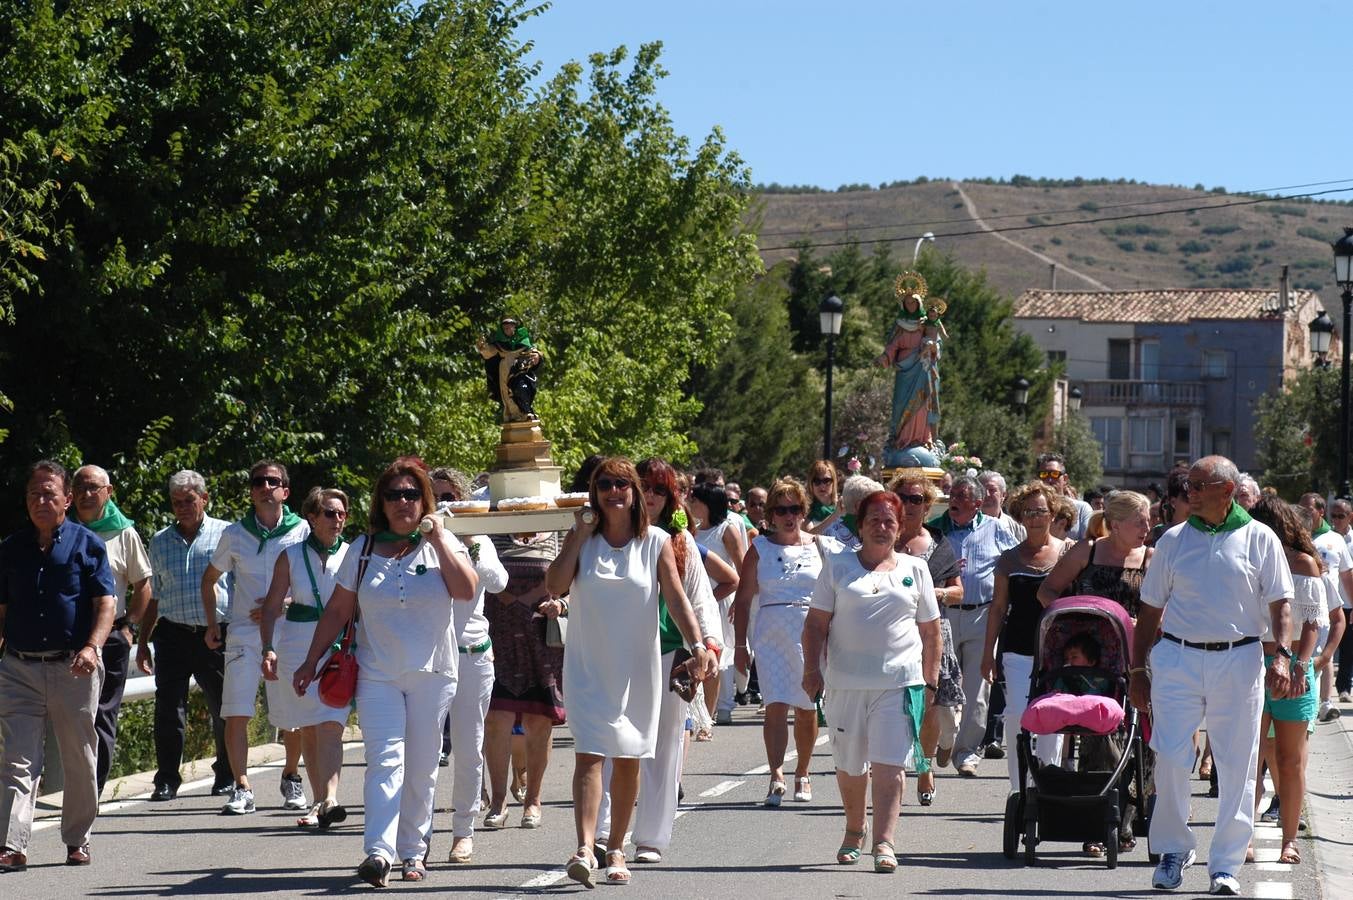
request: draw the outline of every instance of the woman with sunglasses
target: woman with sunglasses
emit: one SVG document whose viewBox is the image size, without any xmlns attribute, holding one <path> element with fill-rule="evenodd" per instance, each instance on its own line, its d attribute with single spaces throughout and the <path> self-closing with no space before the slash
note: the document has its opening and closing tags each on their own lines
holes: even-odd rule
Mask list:
<svg viewBox="0 0 1353 900">
<path fill-rule="evenodd" d="M 803 631 L 813 591 L 823 564 L 824 551 L 829 554 L 843 549 L 837 540 L 826 537 L 815 537 L 803 530 L 808 504 L 807 495 L 801 483 L 788 478 L 777 481 L 770 490 L 767 503 L 769 532 L 756 538 L 744 559 L 734 605 L 735 665 L 739 672 L 747 673 L 751 655 L 755 654 L 765 713 L 762 730 L 769 768 L 769 787 L 763 806 L 779 807 L 786 791 L 783 769 L 789 735 L 788 712 L 794 710 L 793 736 L 797 753 L 793 798 L 804 803 L 813 799 L 809 772 L 818 731 L 815 695 L 806 694 L 802 688 L 805 668 Z M 755 630 L 748 637 L 755 604 Z"/>
<path fill-rule="evenodd" d="M 951 546 L 938 530 L 926 524 L 929 511 L 939 498 L 939 490 L 920 468 L 909 468 L 897 472 L 888 489 L 897 495 L 902 505 L 902 517 L 896 549 L 925 561 L 932 580 L 939 608 L 961 604 L 963 596 L 960 564 Z M 936 795 L 935 778 L 931 763 L 938 753 L 944 756 L 941 765 L 948 763 L 952 748 L 939 749 L 940 733 L 955 734 L 957 729 L 956 712 L 964 702 L 961 667 L 955 650 L 950 623 L 942 616 L 939 622 L 941 641 L 941 657 L 935 695 L 926 698 L 920 724 L 912 722 L 920 750 L 915 756 L 918 801 L 921 806 L 932 806 Z"/>
<path fill-rule="evenodd" d="M 268 592 L 263 601 L 259 627 L 263 649 L 262 671 L 266 684 L 269 722 L 281 731 L 299 731 L 306 771 L 315 801 L 309 812 L 297 819 L 297 826 L 325 828 L 346 820 L 346 810 L 336 801 L 342 762 L 342 736 L 349 710 L 329 707 L 318 698 L 318 689 L 310 689 L 300 696 L 278 680 L 278 673 L 292 671 L 305 659 L 327 599 L 334 591 L 337 575 L 349 549 L 341 534 L 348 512 L 348 498 L 342 490 L 313 488 L 301 505 L 301 515 L 309 522 L 310 532 L 306 541 L 289 547 L 277 558 Z M 329 654 L 320 657 L 321 667 Z M 283 607 L 288 595 L 292 601 Z"/>
<path fill-rule="evenodd" d="M 640 479 L 633 463 L 617 456 L 603 461 L 592 474 L 589 509 L 580 509 L 559 554 L 547 572 L 546 586 L 553 595 L 569 594 L 569 634 L 564 676 L 566 708 L 575 750 L 573 797 L 578 849 L 567 862 L 567 876 L 588 886 L 597 863 L 593 848 L 602 793 L 602 772 L 605 761 L 611 760 L 612 823 L 606 849 L 606 882 L 620 884 L 630 881 L 623 845 L 638 792 L 640 761 L 655 757 L 663 692 L 668 688 L 669 672 L 662 671 L 659 619 L 661 601 L 693 657 L 687 669 L 696 682 L 709 676 L 717 662 L 706 650 L 700 626 L 681 582 L 669 533 L 650 524 L 646 506 L 639 495 Z"/>
<path fill-rule="evenodd" d="M 1037 647 L 1037 632 L 1043 609 L 1038 593 L 1040 587 L 1071 544 L 1050 534 L 1051 519 L 1059 496 L 1044 483 L 1035 482 L 1017 487 L 1010 496 L 1009 513 L 1025 530 L 1027 536 L 1021 543 L 1003 552 L 996 565 L 992 604 L 989 612 L 981 668 L 983 678 L 993 685 L 1002 671 L 1005 684 L 1005 719 L 1011 729 L 1016 729 L 1026 707 Z M 1036 755 L 1045 764 L 1055 764 L 1061 761 L 1061 735 L 1040 735 L 1036 743 Z M 1010 751 L 1006 757 L 1011 793 L 1018 791 L 1018 754 Z M 1000 650 L 999 662 L 997 654 L 998 638 Z"/>
<path fill-rule="evenodd" d="M 639 800 L 635 809 L 632 839 L 636 849 L 635 862 L 652 864 L 660 862 L 671 841 L 677 806 L 688 703 L 675 689 L 662 691 L 654 757 L 641 759 Z M 636 468 L 641 480 L 645 509 L 654 527 L 668 532 L 678 572 L 703 634 L 705 647 L 717 657 L 723 649 L 718 608 L 709 578 L 701 562 L 701 548 L 686 528 L 686 516 L 677 499 L 675 470 L 662 459 L 652 458 L 641 461 Z M 662 655 L 661 672 L 672 673 L 677 664 L 678 654 L 684 655 L 682 637 L 660 596 L 659 638 Z M 597 843 L 607 843 L 611 830 L 611 798 L 608 791 L 603 796 L 597 831 Z M 613 773 L 613 764 L 608 760 L 602 777 L 609 778 Z"/>
<path fill-rule="evenodd" d="M 355 699 L 365 747 L 364 809 L 366 858 L 356 870 L 359 878 L 375 887 L 386 886 L 393 861 L 402 861 L 402 880 L 421 881 L 426 877 L 427 836 L 431 830 L 442 722 L 455 694 L 458 670 L 452 603 L 471 601 L 479 583 L 464 543 L 443 528 L 441 516 L 428 516 L 426 534 L 419 523 L 434 510 L 433 488 L 421 459 L 402 456 L 383 472 L 375 485 L 369 519 L 372 532 L 348 552 L 314 634 L 308 655 L 293 677 L 294 690 L 302 695 L 316 677 L 318 663 L 356 615 L 354 646 L 359 668 Z"/>
<path fill-rule="evenodd" d="M 940 652 L 939 610 L 928 568 L 921 560 L 894 550 L 900 533 L 901 503 L 897 495 L 882 490 L 863 499 L 859 511 L 863 544 L 859 551 L 828 554 L 815 587 L 803 631 L 803 650 L 808 661 L 800 687 L 809 696 L 825 687 L 821 667 L 825 648 L 826 714 L 832 730 L 832 750 L 845 818 L 845 836 L 835 858 L 842 865 L 859 861 L 866 833 L 866 794 L 872 776 L 873 838 L 874 871 L 889 874 L 897 869 L 894 837 L 905 783 L 904 766 L 916 756 L 914 722 L 926 694 L 935 692 Z"/>
<path fill-rule="evenodd" d="M 836 508 L 838 500 L 837 472 L 831 462 L 826 460 L 817 460 L 810 467 L 808 485 L 811 496 L 806 520 L 808 529 L 816 533 L 822 533 L 822 529 L 836 518 Z"/>
</svg>

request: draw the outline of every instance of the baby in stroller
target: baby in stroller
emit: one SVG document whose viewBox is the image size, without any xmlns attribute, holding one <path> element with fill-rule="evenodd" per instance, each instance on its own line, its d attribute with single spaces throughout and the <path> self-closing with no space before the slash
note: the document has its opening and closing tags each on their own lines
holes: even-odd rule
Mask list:
<svg viewBox="0 0 1353 900">
<path fill-rule="evenodd" d="M 1037 658 L 1029 693 L 1031 700 L 1020 722 L 1023 731 L 1018 742 L 1021 790 L 1016 815 L 1023 820 L 1026 860 L 1034 860 L 1032 846 L 1046 840 L 1079 842 L 1090 855 L 1107 856 L 1111 867 L 1116 865 L 1118 852 L 1135 846 L 1134 827 L 1137 823 L 1144 753 L 1136 715 L 1128 704 L 1127 689 L 1132 621 L 1120 604 L 1102 597 L 1082 596 L 1061 599 L 1048 606 L 1039 624 Z M 1079 745 L 1074 770 L 1041 764 L 1029 751 L 1033 734 L 1075 735 Z M 1014 856 L 1011 840 L 1007 835 L 1007 856 Z"/>
</svg>

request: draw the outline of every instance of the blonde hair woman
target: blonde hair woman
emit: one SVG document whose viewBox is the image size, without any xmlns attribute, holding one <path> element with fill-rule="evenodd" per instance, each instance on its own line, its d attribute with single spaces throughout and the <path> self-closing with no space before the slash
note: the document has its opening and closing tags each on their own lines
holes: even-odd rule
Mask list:
<svg viewBox="0 0 1353 900">
<path fill-rule="evenodd" d="M 1109 598 L 1121 604 L 1135 620 L 1140 606 L 1140 588 L 1152 551 L 1145 543 L 1150 531 L 1150 501 L 1145 495 L 1131 491 L 1114 491 L 1106 498 L 1104 510 L 1094 513 L 1089 520 L 1085 539 L 1071 548 L 1048 576 L 1038 593 L 1038 599 L 1045 606 L 1060 597 L 1085 594 Z"/>
</svg>

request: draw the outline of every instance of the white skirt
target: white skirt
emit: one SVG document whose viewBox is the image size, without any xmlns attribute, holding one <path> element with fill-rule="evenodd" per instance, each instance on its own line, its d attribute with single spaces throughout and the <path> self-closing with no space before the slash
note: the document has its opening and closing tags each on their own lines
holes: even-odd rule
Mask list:
<svg viewBox="0 0 1353 900">
<path fill-rule="evenodd" d="M 350 711 L 348 707 L 333 708 L 320 701 L 318 680 L 309 685 L 304 696 L 298 698 L 292 686 L 292 675 L 305 659 L 308 653 L 317 623 L 311 622 L 294 622 L 280 617 L 274 625 L 274 650 L 277 655 L 278 681 L 265 681 L 269 722 L 276 728 L 288 731 L 329 722 L 346 725 Z M 330 654 L 325 653 L 316 669 L 322 669 Z"/>
</svg>

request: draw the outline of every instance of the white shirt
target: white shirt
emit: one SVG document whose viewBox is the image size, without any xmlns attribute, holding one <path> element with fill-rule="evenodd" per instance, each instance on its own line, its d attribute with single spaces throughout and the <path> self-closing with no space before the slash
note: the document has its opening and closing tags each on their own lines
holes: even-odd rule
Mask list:
<svg viewBox="0 0 1353 900">
<path fill-rule="evenodd" d="M 1267 527 L 1251 520 L 1237 529 L 1208 534 L 1184 522 L 1165 531 L 1158 540 L 1141 588 L 1141 603 L 1164 609 L 1162 629 L 1181 639 L 1198 642 L 1232 641 L 1245 637 L 1266 635 L 1271 623 L 1269 603 L 1294 596 L 1294 586 L 1284 552 L 1276 535 Z"/>
<path fill-rule="evenodd" d="M 1313 538 L 1313 543 L 1319 552 L 1326 569 L 1324 576 L 1329 589 L 1339 603 L 1329 609 L 1349 606 L 1349 598 L 1344 595 L 1339 573 L 1353 569 L 1353 554 L 1350 553 L 1347 541 L 1335 531 L 1331 530 Z"/>
<path fill-rule="evenodd" d="M 303 520 L 284 535 L 268 539 L 260 549 L 259 539 L 248 531 L 238 522 L 231 523 L 222 534 L 212 558 L 211 565 L 221 572 L 233 574 L 226 616 L 222 621 L 230 622 L 229 640 L 237 641 L 244 637 L 258 641 L 258 624 L 250 619 L 249 613 L 266 595 L 272 579 L 276 561 L 288 547 L 303 542 L 310 534 L 309 524 Z"/>
<path fill-rule="evenodd" d="M 470 553 L 474 568 L 478 576 L 478 588 L 471 603 L 453 603 L 453 639 L 459 647 L 468 648 L 481 644 L 489 636 L 489 626 L 484 611 L 485 593 L 498 593 L 505 589 L 508 581 L 508 574 L 499 559 L 492 541 L 483 536 L 467 536 L 467 553 L 470 545 L 478 548 Z"/>
<path fill-rule="evenodd" d="M 416 548 L 399 559 L 372 554 L 361 585 L 355 584 L 365 541 L 364 537 L 355 542 L 337 576 L 338 584 L 358 594 L 359 617 L 356 638 L 356 654 L 362 676 L 392 682 L 412 672 L 425 671 L 456 677 L 459 655 L 453 632 L 452 599 L 443 580 L 436 550 L 427 540 L 420 540 Z M 457 537 L 449 535 L 454 552 L 465 554 L 467 550 Z"/>
<path fill-rule="evenodd" d="M 119 531 L 95 533 L 105 542 L 110 567 L 113 573 L 115 585 L 115 605 L 114 618 L 118 619 L 126 615 L 128 587 L 150 577 L 152 572 L 148 554 L 142 541 L 134 527 L 129 526 Z"/>
<path fill-rule="evenodd" d="M 940 618 L 933 583 L 926 563 L 915 556 L 894 553 L 895 567 L 887 572 L 869 571 L 860 564 L 857 552 L 827 553 L 813 593 L 811 607 L 832 613 L 828 636 L 826 682 L 832 689 L 883 690 L 924 683 L 922 668 L 922 644 L 917 624 Z"/>
</svg>

